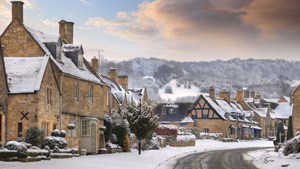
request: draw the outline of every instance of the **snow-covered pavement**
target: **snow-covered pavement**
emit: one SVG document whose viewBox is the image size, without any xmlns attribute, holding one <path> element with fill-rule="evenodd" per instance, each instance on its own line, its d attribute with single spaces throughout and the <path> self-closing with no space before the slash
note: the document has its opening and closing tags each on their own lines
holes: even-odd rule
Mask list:
<svg viewBox="0 0 300 169">
<path fill-rule="evenodd" d="M 212 140 L 196 140 L 196 146 L 192 147 L 171 147 L 163 148 L 159 150 L 143 151 L 139 156 L 137 150 L 132 150 L 132 152 L 126 153 L 109 154 L 101 155 L 84 156 L 68 159 L 53 159 L 49 161 L 34 162 L 30 163 L 12 162 L 0 162 L 0 168 L 7 169 L 30 169 L 34 168 L 53 169 L 63 168 L 64 169 L 83 169 L 81 168 L 90 169 L 141 169 L 169 169 L 173 167 L 178 159 L 192 153 L 201 152 L 212 150 L 229 149 L 237 148 L 256 147 L 270 147 L 274 144 L 270 141 L 257 140 L 255 141 L 245 141 L 225 143 L 223 142 Z M 257 153 L 253 155 L 256 157 Z"/>
<path fill-rule="evenodd" d="M 274 148 L 270 148 L 272 149 L 260 150 L 250 152 L 244 155 L 244 157 L 246 160 L 250 160 L 254 162 L 254 163 L 258 168 L 265 169 L 269 168 L 272 169 L 280 169 L 284 168 L 291 169 L 299 169 L 300 167 L 300 154 L 292 154 L 288 156 L 285 156 L 279 153 L 274 151 Z"/>
</svg>

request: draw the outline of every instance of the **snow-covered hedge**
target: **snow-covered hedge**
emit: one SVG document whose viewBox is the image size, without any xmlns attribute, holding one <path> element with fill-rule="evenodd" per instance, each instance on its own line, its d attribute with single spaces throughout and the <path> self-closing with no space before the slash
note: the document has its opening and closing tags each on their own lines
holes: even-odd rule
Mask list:
<svg viewBox="0 0 300 169">
<path fill-rule="evenodd" d="M 184 142 L 195 141 L 196 137 L 195 136 L 191 134 L 192 135 L 178 135 L 176 139 L 178 143 L 179 142 Z"/>
<path fill-rule="evenodd" d="M 218 139 L 223 137 L 223 134 L 221 133 L 199 133 L 200 137 L 200 139 Z"/>
</svg>

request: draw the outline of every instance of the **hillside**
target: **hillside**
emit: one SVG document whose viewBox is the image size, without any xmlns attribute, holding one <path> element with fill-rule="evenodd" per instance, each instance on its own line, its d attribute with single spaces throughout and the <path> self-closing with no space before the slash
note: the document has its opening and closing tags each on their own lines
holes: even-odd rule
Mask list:
<svg viewBox="0 0 300 169">
<path fill-rule="evenodd" d="M 295 86 L 299 85 L 300 73 L 300 61 L 272 60 L 268 60 L 246 59 L 248 60 L 235 59 L 224 61 L 219 60 L 208 62 L 204 61 L 200 62 L 184 62 L 170 61 L 154 58 L 137 58 L 126 61 L 116 62 L 105 60 L 102 63 L 100 72 L 106 75 L 108 69 L 112 67 L 117 68 L 119 74 L 123 75 L 125 74 L 129 76 L 129 87 L 136 87 L 147 86 L 152 99 L 159 99 L 158 94 L 162 95 L 162 90 L 172 79 L 176 79 L 176 83 L 186 87 L 186 89 L 189 84 L 192 89 L 198 88 L 199 92 L 208 92 L 209 86 L 214 85 L 217 92 L 223 90 L 230 90 L 234 92 L 239 88 L 247 86 L 252 89 L 261 93 L 264 98 L 275 98 L 281 95 L 289 95 Z M 179 95 L 174 95 L 174 97 L 179 97 Z M 176 100 L 176 98 L 172 98 L 171 100 Z"/>
</svg>

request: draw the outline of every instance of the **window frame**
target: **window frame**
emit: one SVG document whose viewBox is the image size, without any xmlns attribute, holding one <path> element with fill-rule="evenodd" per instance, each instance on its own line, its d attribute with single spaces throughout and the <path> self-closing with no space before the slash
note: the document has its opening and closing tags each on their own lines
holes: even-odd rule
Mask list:
<svg viewBox="0 0 300 169">
<path fill-rule="evenodd" d="M 78 82 L 74 82 L 74 99 L 77 101 L 79 101 L 79 83 Z"/>
<path fill-rule="evenodd" d="M 52 88 L 48 87 L 47 86 L 46 97 L 46 102 L 48 105 L 52 105 Z"/>
<path fill-rule="evenodd" d="M 93 90 L 94 90 L 92 85 L 89 85 L 88 92 L 88 101 L 89 103 L 93 103 Z"/>
<path fill-rule="evenodd" d="M 82 119 L 81 122 L 81 136 L 90 136 L 91 134 L 91 130 L 90 128 L 91 124 L 90 126 L 90 121 L 85 119 Z"/>
</svg>

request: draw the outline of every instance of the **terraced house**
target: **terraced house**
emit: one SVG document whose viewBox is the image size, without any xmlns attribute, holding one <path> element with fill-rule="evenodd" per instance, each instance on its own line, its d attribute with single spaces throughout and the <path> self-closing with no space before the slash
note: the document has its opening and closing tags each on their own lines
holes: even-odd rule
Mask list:
<svg viewBox="0 0 300 169">
<path fill-rule="evenodd" d="M 17 1 L 12 1 L 12 20 L 1 36 L 2 49 L 4 58 L 4 63 L 1 70 L 6 69 L 7 79 L 3 80 L 5 76 L 1 76 L 1 94 L 5 94 L 7 89 L 8 98 L 4 102 L 0 100 L 4 108 L 7 102 L 7 109 L 2 109 L 1 113 L 2 127 L 5 120 L 6 128 L 1 127 L 1 132 L 6 131 L 2 138 L 6 137 L 5 141 L 15 139 L 18 137 L 23 137 L 25 132 L 31 127 L 35 126 L 44 129 L 46 135 L 50 135 L 50 131 L 56 128 L 67 131 L 67 139 L 70 145 L 86 149 L 90 153 L 96 153 L 97 149 L 104 147 L 104 135 L 101 129 L 103 125 L 103 113 L 109 110 L 108 98 L 107 93 L 110 93 L 110 88 L 105 85 L 96 71 L 83 57 L 84 53 L 82 45 L 73 44 L 73 29 L 74 23 L 63 20 L 59 22 L 59 32 L 56 36 L 48 35 L 40 31 L 26 26 L 23 21 L 23 2 Z M 68 124 L 75 124 L 75 129 L 71 130 L 67 128 Z M 8 87 L 5 90 L 6 82 Z"/>
</svg>

